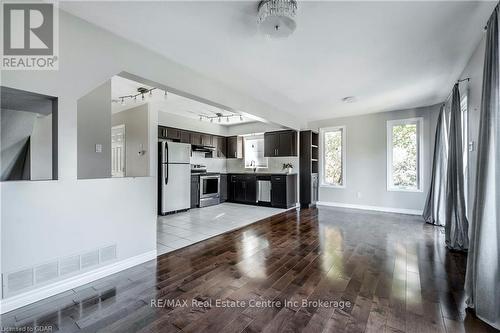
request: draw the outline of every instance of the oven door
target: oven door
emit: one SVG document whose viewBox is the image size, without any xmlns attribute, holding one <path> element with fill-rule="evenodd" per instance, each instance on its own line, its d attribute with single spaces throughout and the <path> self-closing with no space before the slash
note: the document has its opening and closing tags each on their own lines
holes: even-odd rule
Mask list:
<svg viewBox="0 0 500 333">
<path fill-rule="evenodd" d="M 216 175 L 218 176 L 201 176 L 200 179 L 200 199 L 214 197 L 218 197 L 220 192 L 220 176 Z"/>
</svg>

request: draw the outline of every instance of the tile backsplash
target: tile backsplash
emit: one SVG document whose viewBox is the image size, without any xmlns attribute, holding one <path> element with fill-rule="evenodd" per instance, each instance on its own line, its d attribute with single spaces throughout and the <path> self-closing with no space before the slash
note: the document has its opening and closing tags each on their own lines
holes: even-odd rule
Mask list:
<svg viewBox="0 0 500 333">
<path fill-rule="evenodd" d="M 190 159 L 190 163 L 193 164 L 199 164 L 204 165 L 207 167 L 207 171 L 209 172 L 213 172 L 226 173 L 226 159 L 224 158 L 207 158 L 205 157 L 205 153 L 196 151 L 193 151 Z"/>
<path fill-rule="evenodd" d="M 246 172 L 253 171 L 250 169 L 246 169 L 244 165 L 244 159 L 235 159 L 213 158 L 205 158 L 205 154 L 202 152 L 193 152 L 190 161 L 191 164 L 199 164 L 207 166 L 207 171 L 212 172 L 229 173 Z M 293 172 L 298 172 L 299 158 L 297 157 L 270 157 L 268 160 L 268 168 L 259 168 L 256 172 L 269 173 L 282 173 L 286 171 L 282 169 L 283 163 L 291 163 L 294 167 Z"/>
</svg>

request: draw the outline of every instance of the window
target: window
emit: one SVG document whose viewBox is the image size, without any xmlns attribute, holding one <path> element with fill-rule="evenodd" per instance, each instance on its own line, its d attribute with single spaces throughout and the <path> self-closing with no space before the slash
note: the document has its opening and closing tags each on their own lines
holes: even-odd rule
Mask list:
<svg viewBox="0 0 500 333">
<path fill-rule="evenodd" d="M 410 119 L 388 121 L 387 125 L 388 149 L 387 155 L 388 173 L 387 177 L 388 181 L 387 187 L 389 191 L 413 191 L 417 192 L 422 191 L 422 160 L 423 156 L 422 151 L 422 140 L 423 118 L 414 118 Z"/>
<path fill-rule="evenodd" d="M 251 136 L 244 137 L 244 144 L 245 168 L 268 168 L 268 158 L 264 156 L 264 135 L 253 135 Z"/>
<path fill-rule="evenodd" d="M 321 129 L 321 145 L 322 149 L 321 178 L 322 186 L 341 187 L 345 187 L 345 148 L 346 144 L 345 135 L 345 126 L 339 126 L 341 127 L 336 127 Z"/>
</svg>

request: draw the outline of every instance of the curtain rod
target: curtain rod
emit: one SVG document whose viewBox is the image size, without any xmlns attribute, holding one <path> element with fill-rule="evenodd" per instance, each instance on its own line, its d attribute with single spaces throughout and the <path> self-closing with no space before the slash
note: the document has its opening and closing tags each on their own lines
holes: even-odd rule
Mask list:
<svg viewBox="0 0 500 333">
<path fill-rule="evenodd" d="M 468 82 L 470 81 L 470 77 L 468 77 L 466 78 L 457 80 L 456 83 L 457 84 L 459 84 L 463 82 Z M 453 92 L 453 89 L 444 101 L 443 104 L 444 106 L 446 103 L 450 98 Z"/>
</svg>

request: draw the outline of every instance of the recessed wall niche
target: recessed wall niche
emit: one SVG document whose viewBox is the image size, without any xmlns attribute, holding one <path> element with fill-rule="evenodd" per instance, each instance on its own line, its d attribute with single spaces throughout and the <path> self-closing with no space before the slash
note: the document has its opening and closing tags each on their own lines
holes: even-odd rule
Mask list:
<svg viewBox="0 0 500 333">
<path fill-rule="evenodd" d="M 1 142 L 0 146 L 1 152 L 1 181 L 44 180 L 56 180 L 58 176 L 58 98 L 27 91 L 1 86 L 0 90 L 1 108 L 0 120 L 1 126 Z"/>
</svg>

